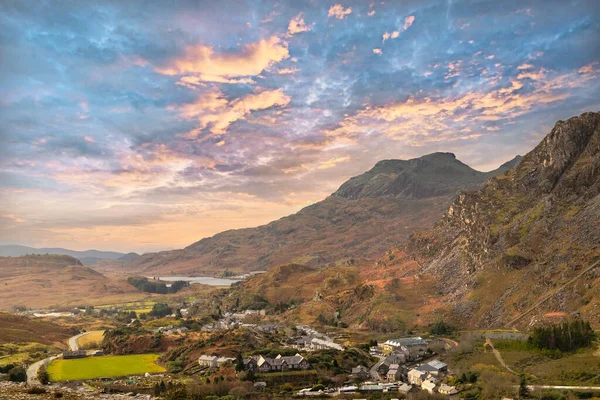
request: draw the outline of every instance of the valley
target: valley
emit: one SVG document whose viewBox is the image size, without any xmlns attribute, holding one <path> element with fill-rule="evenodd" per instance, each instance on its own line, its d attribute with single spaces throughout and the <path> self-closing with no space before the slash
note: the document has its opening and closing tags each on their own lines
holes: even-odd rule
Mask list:
<svg viewBox="0 0 600 400">
<path fill-rule="evenodd" d="M 58 391 L 74 398 L 123 396 L 129 393 L 140 398 L 277 398 L 303 397 L 436 399 L 441 398 L 488 399 L 525 396 L 532 398 L 591 398 L 600 392 L 600 363 L 596 330 L 600 329 L 598 285 L 600 163 L 600 113 L 587 113 L 558 123 L 533 151 L 489 173 L 476 172 L 448 153 L 436 153 L 416 159 L 382 161 L 364 174 L 350 179 L 327 199 L 265 226 L 225 232 L 175 251 L 147 254 L 125 260 L 104 259 L 87 266 L 72 256 L 47 254 L 0 257 L 0 308 L 12 314 L 0 314 L 0 380 L 17 380 L 23 365 L 30 368 L 25 378 L 51 396 Z M 28 396 L 20 387 L 1 382 L 0 391 Z"/>
</svg>

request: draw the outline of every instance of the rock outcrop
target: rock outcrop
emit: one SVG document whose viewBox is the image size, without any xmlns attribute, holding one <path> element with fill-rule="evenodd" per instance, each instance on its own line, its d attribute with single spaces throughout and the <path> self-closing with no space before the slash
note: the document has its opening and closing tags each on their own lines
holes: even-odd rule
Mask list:
<svg viewBox="0 0 600 400">
<path fill-rule="evenodd" d="M 586 113 L 565 121 L 560 121 L 539 145 L 522 159 L 518 166 L 491 180 L 480 190 L 463 192 L 458 195 L 442 220 L 429 230 L 413 234 L 404 249 L 422 265 L 419 274 L 434 274 L 440 276 L 439 293 L 447 296 L 455 309 L 466 301 L 478 302 L 477 325 L 497 326 L 505 324 L 547 293 L 558 292 L 555 296 L 539 307 L 537 316 L 552 312 L 580 312 L 597 321 L 600 313 L 597 293 L 599 272 L 593 271 L 567 288 L 564 284 L 600 256 L 600 113 Z"/>
</svg>

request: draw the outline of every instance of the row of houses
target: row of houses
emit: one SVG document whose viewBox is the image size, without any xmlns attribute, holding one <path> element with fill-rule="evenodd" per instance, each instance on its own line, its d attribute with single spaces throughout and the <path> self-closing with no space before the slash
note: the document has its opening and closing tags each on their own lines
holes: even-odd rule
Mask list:
<svg viewBox="0 0 600 400">
<path fill-rule="evenodd" d="M 234 358 L 214 356 L 208 355 L 204 355 L 200 356 L 198 361 L 200 366 L 210 367 L 211 368 L 215 368 L 223 365 L 229 362 L 233 362 L 235 360 Z"/>
<path fill-rule="evenodd" d="M 80 349 L 79 350 L 71 351 L 63 351 L 62 356 L 63 359 L 71 359 L 84 358 L 88 356 L 88 354 L 86 350 Z M 91 351 L 90 355 L 95 356 L 103 356 L 105 353 L 101 350 L 96 350 L 92 352 Z"/>
<path fill-rule="evenodd" d="M 328 338 L 321 338 L 310 336 L 303 336 L 298 338 L 293 342 L 292 347 L 303 350 L 311 351 L 314 350 L 332 350 L 343 351 L 345 348 Z"/>
<path fill-rule="evenodd" d="M 438 383 L 443 373 L 447 372 L 447 364 L 438 360 L 434 360 L 427 363 L 422 364 L 408 371 L 407 378 L 409 384 L 418 386 L 423 390 L 427 391 L 430 393 L 437 392 L 448 395 L 454 394 L 458 393 L 454 387 L 441 383 L 438 388 Z"/>
<path fill-rule="evenodd" d="M 298 370 L 307 370 L 311 367 L 309 362 L 301 355 L 297 353 L 295 356 L 283 356 L 279 355 L 275 358 L 271 358 L 262 356 L 254 356 L 244 360 L 244 368 L 247 370 L 251 370 L 254 372 L 264 373 L 275 372 L 280 372 Z"/>
</svg>

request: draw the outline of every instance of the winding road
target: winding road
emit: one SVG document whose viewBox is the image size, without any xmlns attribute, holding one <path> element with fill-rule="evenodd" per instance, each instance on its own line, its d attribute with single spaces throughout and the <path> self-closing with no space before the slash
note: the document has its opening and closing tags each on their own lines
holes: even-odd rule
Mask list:
<svg viewBox="0 0 600 400">
<path fill-rule="evenodd" d="M 27 383 L 35 385 L 40 384 L 40 383 L 37 377 L 38 372 L 41 367 L 49 365 L 52 361 L 61 357 L 63 355 L 59 354 L 60 355 L 55 355 L 34 363 L 28 367 L 27 372 Z M 86 335 L 91 332 L 86 332 L 74 336 L 68 339 L 67 342 L 68 346 L 71 351 L 79 350 L 79 345 L 76 341 L 81 337 Z"/>
</svg>

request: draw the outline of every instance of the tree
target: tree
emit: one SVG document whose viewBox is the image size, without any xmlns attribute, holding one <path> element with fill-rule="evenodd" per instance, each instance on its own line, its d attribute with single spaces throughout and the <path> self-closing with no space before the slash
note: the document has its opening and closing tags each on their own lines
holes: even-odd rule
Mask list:
<svg viewBox="0 0 600 400">
<path fill-rule="evenodd" d="M 46 385 L 49 383 L 50 379 L 45 367 L 43 366 L 38 370 L 37 374 L 37 378 L 40 382 L 41 384 Z"/>
<path fill-rule="evenodd" d="M 525 375 L 524 374 L 520 376 L 519 394 L 519 398 L 526 398 L 529 396 L 529 392 L 527 386 L 527 379 Z"/>
<path fill-rule="evenodd" d="M 243 371 L 244 369 L 244 365 L 243 358 L 241 353 L 238 353 L 237 357 L 236 358 L 235 371 L 238 372 Z"/>
<path fill-rule="evenodd" d="M 27 375 L 25 369 L 24 369 L 20 367 L 16 367 L 11 369 L 8 373 L 9 379 L 12 382 L 26 382 L 27 380 Z"/>
</svg>

